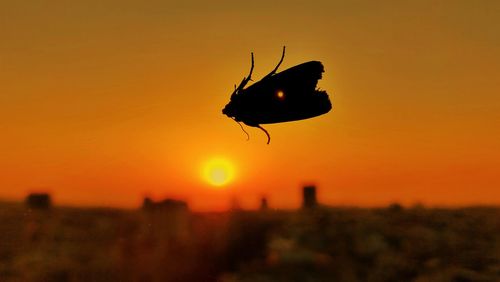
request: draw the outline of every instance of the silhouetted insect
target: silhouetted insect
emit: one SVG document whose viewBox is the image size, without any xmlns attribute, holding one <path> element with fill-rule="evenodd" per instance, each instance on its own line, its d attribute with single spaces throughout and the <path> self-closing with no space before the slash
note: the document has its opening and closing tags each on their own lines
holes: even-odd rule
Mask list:
<svg viewBox="0 0 500 282">
<path fill-rule="evenodd" d="M 245 85 L 250 81 L 254 65 L 254 60 L 253 53 L 251 53 L 251 66 L 249 75 L 242 80 L 240 84 L 231 95 L 230 102 L 223 108 L 222 113 L 235 120 L 249 137 L 240 122 L 250 126 L 259 128 L 264 131 L 268 138 L 267 145 L 270 141 L 270 134 L 259 124 L 266 124 L 293 121 L 305 119 L 321 115 L 330 111 L 332 106 L 326 91 L 316 89 L 318 80 L 321 79 L 324 68 L 321 62 L 317 61 L 311 61 L 293 67 L 279 73 L 275 73 L 285 57 L 285 47 L 283 47 L 283 52 L 280 60 L 277 66 L 267 75 L 259 81 L 244 89 Z"/>
</svg>

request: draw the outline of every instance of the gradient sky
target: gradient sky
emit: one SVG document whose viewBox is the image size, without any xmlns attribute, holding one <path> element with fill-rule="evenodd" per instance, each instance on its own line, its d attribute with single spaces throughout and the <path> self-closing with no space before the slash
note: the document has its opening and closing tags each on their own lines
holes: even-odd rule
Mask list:
<svg viewBox="0 0 500 282">
<path fill-rule="evenodd" d="M 500 1 L 331 1 L 127 1 L 0 1 L 0 199 L 22 199 L 29 191 L 51 191 L 57 204 L 137 207 L 144 195 L 160 198 L 168 196 L 186 199 L 195 210 L 227 209 L 231 198 L 238 198 L 241 207 L 256 208 L 260 197 L 266 195 L 272 207 L 293 208 L 300 204 L 300 186 L 314 182 L 318 187 L 320 201 L 330 204 L 374 206 L 397 201 L 407 205 L 419 202 L 432 205 L 500 204 Z M 322 60 L 326 70 L 319 86 L 330 94 L 335 110 L 323 116 L 302 121 L 264 126 L 273 137 L 270 146 L 261 130 L 249 128 L 250 142 L 236 124 L 220 113 L 234 87 L 249 70 L 251 51 L 255 54 L 254 78 L 258 79 L 269 72 L 280 58 L 282 45 L 288 46 L 281 70 L 309 60 Z M 214 190 L 201 176 L 202 164 L 211 157 L 223 157 L 235 164 L 235 180 L 226 189 Z"/>
</svg>

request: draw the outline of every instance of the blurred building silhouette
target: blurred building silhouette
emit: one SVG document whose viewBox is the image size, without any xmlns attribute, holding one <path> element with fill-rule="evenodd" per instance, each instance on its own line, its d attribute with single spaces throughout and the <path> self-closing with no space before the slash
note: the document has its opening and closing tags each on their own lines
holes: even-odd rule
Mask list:
<svg viewBox="0 0 500 282">
<path fill-rule="evenodd" d="M 147 197 L 145 197 L 143 201 L 142 209 L 146 211 L 167 211 L 165 212 L 172 211 L 170 212 L 188 211 L 188 206 L 186 202 L 184 201 L 177 200 L 171 199 L 165 199 L 160 201 L 154 202 L 151 198 Z"/>
<path fill-rule="evenodd" d="M 390 212 L 394 212 L 394 213 L 398 212 L 402 212 L 404 209 L 404 208 L 401 204 L 397 203 L 394 203 L 390 204 L 387 208 Z"/>
<path fill-rule="evenodd" d="M 47 193 L 31 193 L 26 197 L 25 201 L 26 205 L 30 208 L 37 209 L 47 209 L 51 207 L 51 196 Z"/>
<path fill-rule="evenodd" d="M 189 209 L 187 203 L 183 201 L 171 199 L 166 199 L 158 201 L 154 201 L 150 198 L 146 197 L 144 199 L 142 207 L 146 229 L 144 231 L 144 240 L 150 244 L 155 244 L 157 238 L 162 238 L 167 242 L 177 242 L 184 241 L 189 237 L 190 215 Z M 170 245 L 158 246 L 158 247 L 168 249 Z"/>
<path fill-rule="evenodd" d="M 268 202 L 266 197 L 262 197 L 261 199 L 260 210 L 268 210 Z"/>
<path fill-rule="evenodd" d="M 317 206 L 318 205 L 317 201 L 316 192 L 316 188 L 314 185 L 311 185 L 303 187 L 303 203 L 302 207 L 305 208 L 313 208 Z"/>
</svg>

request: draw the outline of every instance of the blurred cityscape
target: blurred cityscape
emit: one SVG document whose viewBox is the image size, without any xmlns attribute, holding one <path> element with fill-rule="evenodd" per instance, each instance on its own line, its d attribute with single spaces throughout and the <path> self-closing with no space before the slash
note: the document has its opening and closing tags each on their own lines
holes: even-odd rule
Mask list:
<svg viewBox="0 0 500 282">
<path fill-rule="evenodd" d="M 302 187 L 303 205 L 296 210 L 275 210 L 266 198 L 261 198 L 261 210 L 251 211 L 236 208 L 227 212 L 198 213 L 190 211 L 187 203 L 173 199 L 155 200 L 145 197 L 142 207 L 136 210 L 125 210 L 101 208 L 75 208 L 54 206 L 48 193 L 29 194 L 24 203 L 0 203 L 0 281 L 219 281 L 223 282 L 256 281 L 500 281 L 500 207 L 438 208 L 427 208 L 421 205 L 406 208 L 396 203 L 384 208 L 364 208 L 330 207 L 319 204 L 315 186 Z"/>
</svg>

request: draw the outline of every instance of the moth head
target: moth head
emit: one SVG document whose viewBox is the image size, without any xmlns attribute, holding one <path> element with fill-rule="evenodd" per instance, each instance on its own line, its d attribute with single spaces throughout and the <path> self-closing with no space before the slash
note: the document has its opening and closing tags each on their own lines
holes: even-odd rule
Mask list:
<svg viewBox="0 0 500 282">
<path fill-rule="evenodd" d="M 235 116 L 235 112 L 234 105 L 230 102 L 223 108 L 222 113 L 227 116 L 231 118 L 233 118 Z"/>
<path fill-rule="evenodd" d="M 234 119 L 235 121 L 240 122 L 242 121 L 241 110 L 241 103 L 240 96 L 236 95 L 234 100 L 232 100 L 223 108 L 222 113 L 230 118 Z"/>
</svg>

